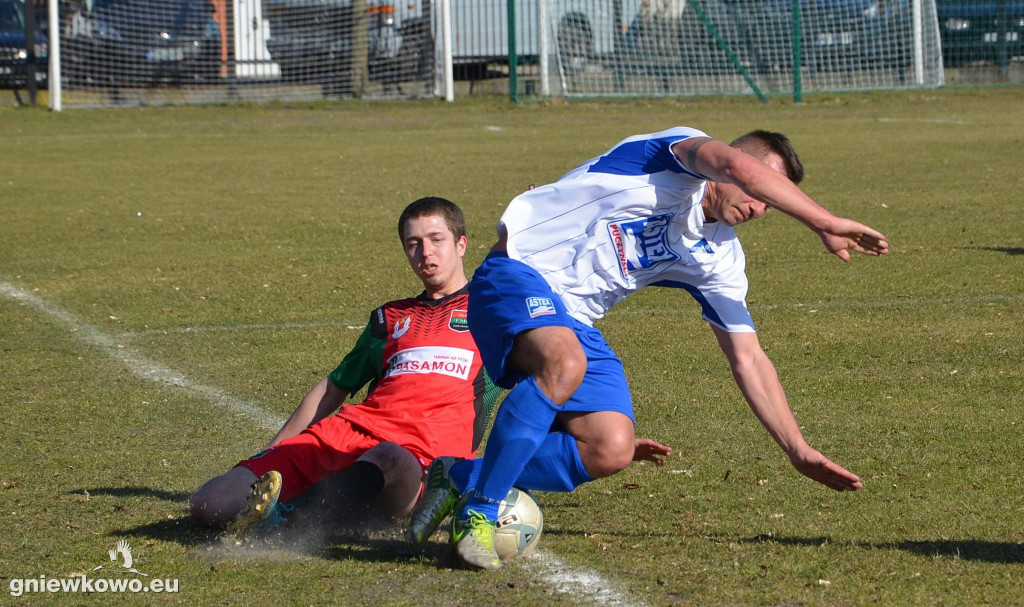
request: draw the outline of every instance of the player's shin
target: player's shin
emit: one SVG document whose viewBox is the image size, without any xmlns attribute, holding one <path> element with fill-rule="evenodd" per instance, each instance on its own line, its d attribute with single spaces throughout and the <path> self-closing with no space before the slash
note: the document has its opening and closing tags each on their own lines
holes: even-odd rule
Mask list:
<svg viewBox="0 0 1024 607">
<path fill-rule="evenodd" d="M 580 485 L 594 480 L 585 467 L 579 453 L 576 440 L 572 435 L 558 432 L 549 434 L 528 463 L 514 484 L 518 488 L 538 491 L 559 492 L 570 492 Z"/>
<path fill-rule="evenodd" d="M 518 478 L 527 464 L 547 437 L 552 423 L 559 409 L 538 387 L 534 378 L 530 377 L 516 386 L 507 396 L 499 408 L 488 442 L 479 476 L 472 493 L 464 502 L 458 518 L 467 519 L 469 510 L 484 514 L 490 522 L 496 519 L 499 505 Z"/>
</svg>

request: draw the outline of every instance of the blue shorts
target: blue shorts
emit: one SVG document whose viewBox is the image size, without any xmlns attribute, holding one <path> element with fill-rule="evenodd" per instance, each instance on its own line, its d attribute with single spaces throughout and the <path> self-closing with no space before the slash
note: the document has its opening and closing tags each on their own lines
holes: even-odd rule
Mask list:
<svg viewBox="0 0 1024 607">
<path fill-rule="evenodd" d="M 469 285 L 468 324 L 488 373 L 498 386 L 509 389 L 524 379 L 527 375 L 506 369 L 506 362 L 516 335 L 524 331 L 545 326 L 564 326 L 574 331 L 587 357 L 587 368 L 582 384 L 560 409 L 574 412 L 617 411 L 634 419 L 631 397 L 621 361 L 611 349 L 598 330 L 579 321 L 569 315 L 563 303 L 537 271 L 520 261 L 511 259 L 505 253 L 491 253 L 476 271 Z"/>
</svg>

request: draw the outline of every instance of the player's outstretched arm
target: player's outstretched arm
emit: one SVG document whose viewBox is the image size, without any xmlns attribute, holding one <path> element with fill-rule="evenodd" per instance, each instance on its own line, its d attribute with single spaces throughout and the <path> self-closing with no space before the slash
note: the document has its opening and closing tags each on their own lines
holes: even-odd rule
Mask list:
<svg viewBox="0 0 1024 607">
<path fill-rule="evenodd" d="M 751 197 L 800 221 L 818 234 L 827 250 L 848 262 L 852 252 L 875 256 L 888 253 L 888 244 L 883 234 L 858 222 L 836 216 L 817 203 L 786 177 L 757 158 L 712 138 L 691 138 L 673 145 L 673 152 L 683 165 L 715 182 L 734 184 Z"/>
<path fill-rule="evenodd" d="M 672 451 L 671 447 L 660 443 L 652 439 L 646 438 L 637 438 L 635 441 L 635 447 L 632 461 L 649 461 L 654 463 L 659 466 L 665 465 L 664 458 L 669 456 Z"/>
<path fill-rule="evenodd" d="M 784 391 L 773 365 L 761 348 L 755 333 L 730 333 L 713 326 L 713 330 L 723 351 L 729 360 L 736 382 L 755 415 L 772 437 L 786 453 L 794 467 L 802 474 L 822 484 L 838 491 L 859 489 L 862 485 L 857 476 L 832 462 L 808 445 L 788 404 Z"/>
</svg>

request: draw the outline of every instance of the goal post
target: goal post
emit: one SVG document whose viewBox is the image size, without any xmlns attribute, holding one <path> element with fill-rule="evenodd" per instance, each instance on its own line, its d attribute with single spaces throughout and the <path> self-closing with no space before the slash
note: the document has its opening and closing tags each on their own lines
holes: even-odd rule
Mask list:
<svg viewBox="0 0 1024 607">
<path fill-rule="evenodd" d="M 48 19 L 48 40 L 49 44 L 48 65 L 48 84 L 49 104 L 51 111 L 60 112 L 63 108 L 61 94 L 60 73 L 60 24 L 58 19 Z M 58 15 L 58 0 L 47 0 L 47 7 L 48 15 Z"/>
</svg>

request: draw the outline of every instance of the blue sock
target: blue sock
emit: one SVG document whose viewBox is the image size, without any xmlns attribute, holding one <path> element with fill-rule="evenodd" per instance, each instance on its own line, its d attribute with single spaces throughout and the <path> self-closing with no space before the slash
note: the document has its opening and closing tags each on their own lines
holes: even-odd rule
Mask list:
<svg viewBox="0 0 1024 607">
<path fill-rule="evenodd" d="M 587 471 L 580 457 L 575 437 L 564 433 L 550 433 L 524 468 L 521 474 L 514 482 L 514 487 L 538 491 L 561 492 L 570 492 L 580 485 L 594 480 Z M 457 489 L 461 490 L 476 484 L 482 465 L 483 459 L 472 459 L 457 463 L 450 469 L 450 478 Z"/>
<path fill-rule="evenodd" d="M 524 489 L 555 492 L 570 492 L 580 485 L 594 480 L 587 471 L 580 457 L 576 440 L 572 435 L 560 433 L 550 433 L 538 450 L 524 468 L 514 486 Z"/>
<path fill-rule="evenodd" d="M 460 513 L 460 518 L 467 518 L 467 512 L 472 509 L 482 514 L 492 521 L 497 518 L 498 508 L 526 465 L 546 438 L 559 408 L 541 391 L 533 377 L 529 377 L 511 390 L 500 406 L 488 439 L 477 482 L 467 486 L 473 490 Z"/>
<path fill-rule="evenodd" d="M 466 488 L 474 485 L 479 477 L 479 473 L 482 463 L 482 459 L 478 458 L 474 459 L 465 459 L 453 465 L 449 471 L 449 478 L 454 486 L 460 493 L 464 492 Z"/>
</svg>

